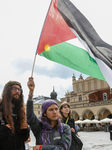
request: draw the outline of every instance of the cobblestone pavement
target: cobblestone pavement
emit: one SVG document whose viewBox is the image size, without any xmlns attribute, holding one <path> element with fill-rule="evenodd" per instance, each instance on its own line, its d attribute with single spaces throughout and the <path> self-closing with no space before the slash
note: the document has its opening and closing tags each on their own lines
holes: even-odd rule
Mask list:
<svg viewBox="0 0 112 150">
<path fill-rule="evenodd" d="M 112 141 L 110 141 L 110 133 L 108 132 L 79 132 L 80 137 L 78 137 L 82 140 L 83 144 L 83 150 L 112 150 Z"/>
<path fill-rule="evenodd" d="M 78 137 L 82 140 L 83 144 L 83 149 L 81 150 L 112 150 L 112 141 L 110 141 L 110 134 L 109 132 L 105 132 L 101 131 L 103 132 L 97 131 L 99 132 L 79 132 L 79 136 L 81 137 Z M 35 145 L 35 139 L 32 133 L 31 134 L 31 142 L 28 144 L 31 146 Z"/>
</svg>

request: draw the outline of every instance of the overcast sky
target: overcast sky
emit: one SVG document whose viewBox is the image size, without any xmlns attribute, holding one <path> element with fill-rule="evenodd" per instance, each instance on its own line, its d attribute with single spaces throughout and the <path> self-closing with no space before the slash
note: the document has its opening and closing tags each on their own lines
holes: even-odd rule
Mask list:
<svg viewBox="0 0 112 150">
<path fill-rule="evenodd" d="M 36 49 L 42 28 L 49 5 L 51 0 L 1 0 L 0 3 L 0 96 L 1 96 L 4 84 L 10 80 L 16 80 L 22 83 L 24 94 L 25 103 L 26 102 L 28 93 L 27 83 L 28 79 L 31 75 L 34 57 Z M 72 78 L 73 72 L 78 80 L 80 74 L 81 73 L 57 63 L 50 61 L 43 57 L 37 55 L 33 75 L 36 86 L 35 88 L 34 97 L 41 95 L 49 96 L 52 91 L 54 85 L 56 91 L 58 95 L 58 99 L 59 99 L 65 96 L 65 92 L 72 91 Z M 112 45 L 112 36 L 111 38 L 112 30 L 112 0 L 96 0 L 92 1 L 88 0 L 71 0 L 75 5 L 85 16 L 91 23 L 97 32 L 104 41 L 111 45 Z M 89 76 L 82 74 L 84 78 Z"/>
</svg>

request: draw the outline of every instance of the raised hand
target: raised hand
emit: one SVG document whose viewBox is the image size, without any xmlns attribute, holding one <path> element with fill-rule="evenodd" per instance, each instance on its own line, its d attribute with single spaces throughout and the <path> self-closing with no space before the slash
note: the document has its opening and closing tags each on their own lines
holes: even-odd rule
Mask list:
<svg viewBox="0 0 112 150">
<path fill-rule="evenodd" d="M 25 122 L 21 124 L 20 129 L 27 129 L 28 128 L 28 124 Z"/>
<path fill-rule="evenodd" d="M 35 84 L 33 80 L 33 77 L 30 77 L 27 83 L 27 85 L 29 89 L 29 95 L 32 95 L 35 87 Z"/>
<path fill-rule="evenodd" d="M 10 129 L 11 129 L 11 126 L 8 124 L 5 125 Z"/>
</svg>

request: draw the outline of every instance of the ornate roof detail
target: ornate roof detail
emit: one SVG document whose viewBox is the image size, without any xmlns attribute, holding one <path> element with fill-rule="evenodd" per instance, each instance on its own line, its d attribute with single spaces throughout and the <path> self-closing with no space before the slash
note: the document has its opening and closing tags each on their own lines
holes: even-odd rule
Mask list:
<svg viewBox="0 0 112 150">
<path fill-rule="evenodd" d="M 57 97 L 57 94 L 54 89 L 54 85 L 53 87 L 53 92 L 51 92 L 50 97 L 51 95 L 51 99 L 55 99 L 56 101 Z"/>
<path fill-rule="evenodd" d="M 79 79 L 83 79 L 82 73 L 81 75 L 80 73 Z"/>
<path fill-rule="evenodd" d="M 74 80 L 76 80 L 76 75 L 75 77 L 74 72 L 72 78 Z"/>
</svg>

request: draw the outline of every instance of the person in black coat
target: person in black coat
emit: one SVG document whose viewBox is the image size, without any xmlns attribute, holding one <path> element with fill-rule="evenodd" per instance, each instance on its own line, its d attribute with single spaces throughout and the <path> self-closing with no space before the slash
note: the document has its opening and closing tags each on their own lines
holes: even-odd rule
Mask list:
<svg viewBox="0 0 112 150">
<path fill-rule="evenodd" d="M 75 123 L 74 119 L 71 114 L 70 106 L 67 102 L 63 102 L 60 106 L 59 110 L 60 112 L 60 118 L 62 122 L 68 124 L 70 127 L 72 132 L 75 132 Z"/>
<path fill-rule="evenodd" d="M 0 105 L 0 150 L 25 150 L 24 142 L 28 139 L 29 135 L 28 125 L 26 122 L 25 108 L 23 99 L 22 88 L 20 83 L 16 81 L 9 81 L 4 87 L 2 95 L 2 99 Z"/>
<path fill-rule="evenodd" d="M 111 141 L 112 139 L 112 121 L 109 126 L 110 138 Z"/>
<path fill-rule="evenodd" d="M 75 122 L 73 117 L 72 117 L 70 109 L 70 105 L 66 102 L 63 102 L 60 106 L 59 112 L 60 110 L 60 116 L 61 122 L 62 122 L 69 125 L 71 129 L 71 132 L 75 133 L 75 123 L 73 122 Z M 75 145 L 73 143 L 73 139 L 72 141 L 70 150 L 75 150 Z"/>
<path fill-rule="evenodd" d="M 70 106 L 67 102 L 63 102 L 60 106 L 59 112 L 60 110 L 60 116 L 61 122 L 62 122 L 69 125 L 71 129 L 72 137 L 72 141 L 71 145 L 70 150 L 81 150 L 83 145 L 82 141 L 77 137 L 76 138 L 75 131 L 75 123 L 74 119 L 71 114 Z"/>
</svg>

